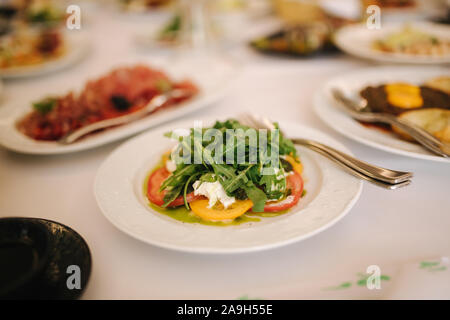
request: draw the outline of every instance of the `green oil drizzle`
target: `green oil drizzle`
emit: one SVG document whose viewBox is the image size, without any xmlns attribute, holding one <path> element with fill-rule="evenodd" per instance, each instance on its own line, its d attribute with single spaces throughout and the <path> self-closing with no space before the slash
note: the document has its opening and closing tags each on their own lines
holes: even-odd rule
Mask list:
<svg viewBox="0 0 450 320">
<path fill-rule="evenodd" d="M 282 210 L 284 211 L 272 212 L 268 212 L 254 213 L 252 212 L 246 213 L 246 215 L 251 216 L 255 216 L 262 217 L 266 218 L 275 217 L 282 215 L 288 212 L 290 210 Z"/>
<path fill-rule="evenodd" d="M 149 206 L 154 210 L 162 214 L 172 218 L 179 221 L 187 223 L 196 223 L 211 226 L 224 226 L 239 225 L 244 223 L 253 222 L 259 222 L 261 219 L 251 217 L 245 214 L 233 220 L 229 221 L 210 221 L 204 220 L 197 216 L 189 210 L 182 206 L 175 208 L 163 208 L 155 205 L 149 202 Z"/>
</svg>

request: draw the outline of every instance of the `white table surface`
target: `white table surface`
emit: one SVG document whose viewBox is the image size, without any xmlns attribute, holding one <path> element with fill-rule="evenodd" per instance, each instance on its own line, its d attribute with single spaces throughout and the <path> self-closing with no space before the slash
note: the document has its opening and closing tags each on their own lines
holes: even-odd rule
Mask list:
<svg viewBox="0 0 450 320">
<path fill-rule="evenodd" d="M 347 216 L 328 230 L 302 242 L 277 249 L 256 253 L 232 255 L 209 255 L 187 254 L 158 248 L 140 242 L 119 231 L 104 218 L 97 206 L 93 194 L 93 180 L 100 164 L 122 141 L 88 151 L 59 156 L 34 156 L 18 154 L 0 148 L 0 217 L 15 216 L 38 217 L 59 221 L 77 230 L 89 244 L 93 258 L 93 268 L 89 284 L 84 295 L 84 299 L 102 299 L 235 298 L 260 289 L 270 292 L 287 285 L 302 288 L 302 284 L 329 277 L 331 285 L 342 280 L 332 278 L 335 273 L 364 271 L 368 265 L 402 264 L 412 260 L 450 254 L 450 165 L 443 163 L 435 163 L 398 156 L 369 148 L 341 136 L 323 124 L 313 112 L 312 98 L 314 91 L 327 79 L 371 64 L 343 55 L 330 56 L 304 60 L 262 56 L 241 45 L 231 52 L 244 63 L 244 68 L 233 89 L 226 98 L 203 111 L 191 115 L 194 119 L 213 115 L 219 118 L 235 115 L 244 110 L 265 114 L 273 119 L 290 120 L 319 129 L 333 136 L 347 146 L 360 158 L 385 167 L 415 172 L 414 184 L 396 191 L 387 191 L 365 183 L 360 199 Z M 94 46 L 91 54 L 84 61 L 67 70 L 38 78 L 5 82 L 0 116 L 6 116 L 12 112 L 12 104 L 41 96 L 56 83 L 67 82 L 68 88 L 106 64 L 119 64 L 124 57 L 137 56 L 149 57 L 151 53 L 135 50 L 130 34 L 134 20 L 115 17 L 106 13 L 98 12 L 89 18 L 90 25 L 85 27 L 93 39 Z"/>
</svg>

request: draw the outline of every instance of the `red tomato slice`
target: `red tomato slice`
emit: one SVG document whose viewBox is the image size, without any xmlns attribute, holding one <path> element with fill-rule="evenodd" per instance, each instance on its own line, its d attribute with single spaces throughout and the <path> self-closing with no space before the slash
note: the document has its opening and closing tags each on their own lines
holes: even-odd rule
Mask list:
<svg viewBox="0 0 450 320">
<path fill-rule="evenodd" d="M 264 208 L 264 212 L 277 212 L 289 209 L 290 208 L 297 204 L 301 197 L 303 190 L 303 184 L 304 186 L 303 180 L 300 174 L 294 171 L 294 173 L 287 176 L 287 188 L 291 190 L 291 194 L 283 200 L 277 202 L 267 203 Z"/>
<path fill-rule="evenodd" d="M 164 203 L 164 196 L 166 191 L 159 192 L 159 189 L 164 180 L 166 180 L 170 173 L 167 169 L 163 167 L 156 170 L 151 174 L 148 180 L 147 196 L 150 202 L 161 207 Z M 168 207 L 174 207 L 184 205 L 184 201 L 183 196 L 179 196 L 168 205 Z M 186 198 L 187 202 L 191 202 L 195 200 L 202 199 L 202 196 L 197 196 L 192 192 L 188 194 L 187 193 Z"/>
</svg>

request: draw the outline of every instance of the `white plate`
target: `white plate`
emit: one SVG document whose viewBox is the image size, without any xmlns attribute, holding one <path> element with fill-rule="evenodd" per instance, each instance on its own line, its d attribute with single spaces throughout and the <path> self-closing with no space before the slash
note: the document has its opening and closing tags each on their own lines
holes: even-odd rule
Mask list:
<svg viewBox="0 0 450 320">
<path fill-rule="evenodd" d="M 386 133 L 374 128 L 367 128 L 334 106 L 333 99 L 331 93 L 331 88 L 339 88 L 347 95 L 356 99 L 359 95 L 360 90 L 369 85 L 377 85 L 388 82 L 397 81 L 401 81 L 418 84 L 437 76 L 449 75 L 450 69 L 446 68 L 430 67 L 408 67 L 380 67 L 364 69 L 331 79 L 319 90 L 315 94 L 314 102 L 317 115 L 327 124 L 332 128 L 351 139 L 372 147 L 389 152 L 405 156 L 421 159 L 444 162 L 449 162 L 449 160 L 432 154 L 419 145 L 402 140 L 393 133 Z"/>
<path fill-rule="evenodd" d="M 8 68 L 6 69 L 0 69 L 0 77 L 5 79 L 12 78 L 21 78 L 38 76 L 58 71 L 73 65 L 79 61 L 88 53 L 90 46 L 90 41 L 83 31 L 67 31 L 63 33 L 66 44 L 66 53 L 57 58 L 51 59 L 39 64 Z"/>
<path fill-rule="evenodd" d="M 225 62 L 215 65 L 215 70 L 210 70 L 209 74 L 203 73 L 195 73 L 186 65 L 189 70 L 181 70 L 181 68 L 175 68 L 167 62 L 155 62 L 149 65 L 164 71 L 174 79 L 191 79 L 200 87 L 200 93 L 192 99 L 181 104 L 157 112 L 141 119 L 119 127 L 109 129 L 92 135 L 69 145 L 61 145 L 56 142 L 36 141 L 26 136 L 16 129 L 16 122 L 29 112 L 32 101 L 29 101 L 26 105 L 16 106 L 17 113 L 7 119 L 3 119 L 0 123 L 0 144 L 9 149 L 20 153 L 37 154 L 60 154 L 84 150 L 96 147 L 137 133 L 149 128 L 177 118 L 205 107 L 220 99 L 225 93 L 233 80 L 237 74 L 235 65 Z M 71 83 L 62 83 L 63 88 L 61 88 L 56 92 L 43 93 L 43 97 L 50 95 L 64 94 L 75 88 L 70 88 Z M 140 61 L 134 61 L 133 64 L 146 62 Z"/>
<path fill-rule="evenodd" d="M 384 37 L 393 32 L 401 31 L 405 24 L 395 23 L 383 23 L 380 29 L 368 29 L 366 24 L 360 24 L 350 25 L 339 29 L 335 35 L 335 44 L 342 50 L 352 55 L 363 58 L 373 60 L 384 62 L 416 64 L 433 64 L 450 63 L 450 54 L 439 56 L 414 55 L 399 53 L 390 53 L 379 51 L 373 48 L 373 42 Z M 422 22 L 418 23 L 416 22 L 411 27 L 437 36 L 442 39 L 450 40 L 450 27 L 443 25 Z"/>
<path fill-rule="evenodd" d="M 260 221 L 233 226 L 222 227 L 185 223 L 170 218 L 151 209 L 143 192 L 144 181 L 148 173 L 159 161 L 162 153 L 174 145 L 163 133 L 176 129 L 193 127 L 194 120 L 178 123 L 145 133 L 125 143 L 114 151 L 100 167 L 95 180 L 94 191 L 97 202 L 105 217 L 120 230 L 137 239 L 156 246 L 182 251 L 202 253 L 236 253 L 263 250 L 281 246 L 305 239 L 328 228 L 342 218 L 356 202 L 361 192 L 362 182 L 339 168 L 329 160 L 307 149 L 299 148 L 300 156 L 303 163 L 306 195 L 292 211 L 278 217 L 264 218 Z M 316 130 L 290 122 L 281 122 L 281 127 L 291 136 L 305 137 L 320 141 L 350 154 L 348 150 L 335 140 Z M 204 120 L 204 127 L 214 122 L 210 120 Z"/>
</svg>

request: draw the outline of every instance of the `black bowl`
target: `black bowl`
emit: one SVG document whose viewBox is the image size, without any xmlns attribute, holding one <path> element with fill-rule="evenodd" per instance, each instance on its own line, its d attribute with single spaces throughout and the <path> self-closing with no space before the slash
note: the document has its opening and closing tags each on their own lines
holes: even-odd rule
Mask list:
<svg viewBox="0 0 450 320">
<path fill-rule="evenodd" d="M 31 221 L 28 219 L 5 218 L 0 220 L 0 298 L 17 298 L 22 297 L 27 298 L 30 292 L 36 292 L 39 287 L 39 280 L 43 273 L 48 260 L 50 241 L 50 235 L 46 227 L 38 221 Z"/>
<path fill-rule="evenodd" d="M 82 294 L 88 282 L 91 270 L 91 257 L 89 249 L 83 238 L 71 228 L 53 221 L 34 218 L 0 218 L 0 299 L 76 299 Z M 69 285 L 71 274 L 75 273 L 74 266 L 77 270 L 79 278 L 76 286 Z"/>
</svg>

